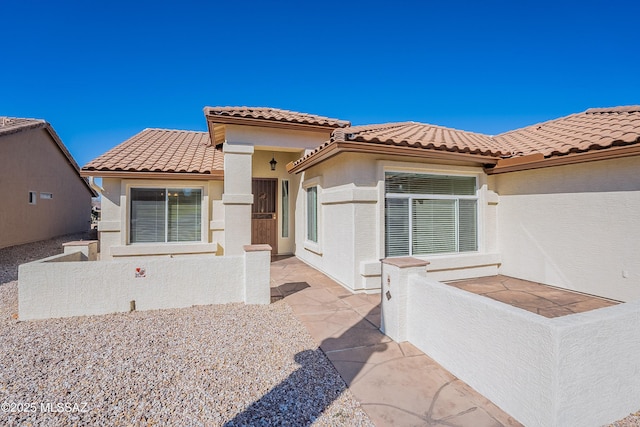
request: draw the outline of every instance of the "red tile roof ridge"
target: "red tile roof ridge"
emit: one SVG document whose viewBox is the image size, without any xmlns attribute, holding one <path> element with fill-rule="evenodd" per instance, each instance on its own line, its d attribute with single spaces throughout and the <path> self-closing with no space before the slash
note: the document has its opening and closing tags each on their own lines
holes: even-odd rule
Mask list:
<svg viewBox="0 0 640 427">
<path fill-rule="evenodd" d="M 174 132 L 191 133 L 204 134 L 208 134 L 208 132 L 206 131 L 186 130 L 179 129 L 159 128 L 155 128 L 151 127 L 153 128 L 145 128 L 140 132 L 149 131 L 159 131 Z"/>
<path fill-rule="evenodd" d="M 331 128 L 345 127 L 350 125 L 349 121 L 342 120 L 314 114 L 282 109 L 267 107 L 232 106 L 216 107 L 210 107 L 208 106 L 204 108 L 205 116 L 212 116 L 246 118 L 249 119 L 302 124 L 321 126 L 325 126 Z"/>
<path fill-rule="evenodd" d="M 593 114 L 612 113 L 616 113 L 625 112 L 629 113 L 634 112 L 640 112 L 640 105 L 631 105 L 627 106 L 608 107 L 602 108 L 590 108 L 585 111 L 586 114 Z"/>
</svg>

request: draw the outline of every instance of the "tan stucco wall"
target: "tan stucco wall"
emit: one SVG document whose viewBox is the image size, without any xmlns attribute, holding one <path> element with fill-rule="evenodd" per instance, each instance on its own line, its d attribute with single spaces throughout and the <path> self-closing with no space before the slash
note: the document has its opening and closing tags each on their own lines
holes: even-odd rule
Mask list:
<svg viewBox="0 0 640 427">
<path fill-rule="evenodd" d="M 594 162 L 503 174 L 490 177 L 500 197 L 498 208 L 498 225 L 499 249 L 502 254 L 501 272 L 508 275 L 620 300 L 627 301 L 640 298 L 640 188 L 640 156 L 620 159 Z"/>
<path fill-rule="evenodd" d="M 480 168 L 463 165 L 444 165 L 393 156 L 383 156 L 355 153 L 343 153 L 305 171 L 301 175 L 296 204 L 296 255 L 352 290 L 372 292 L 379 290 L 381 273 L 379 260 L 384 257 L 384 170 L 404 170 L 428 173 L 475 174 L 478 178 L 479 190 L 479 216 L 484 219 L 479 222 L 479 252 L 471 254 L 421 257 L 430 260 L 432 274 L 439 279 L 447 278 L 452 279 L 464 277 L 469 274 L 481 276 L 496 273 L 499 257 L 495 252 L 497 246 L 495 232 L 496 205 L 486 185 L 486 176 Z M 311 245 L 305 242 L 306 202 L 305 187 L 309 185 L 317 185 L 319 189 L 319 245 Z"/>
<path fill-rule="evenodd" d="M 149 257 L 170 254 L 178 255 L 210 253 L 223 254 L 221 245 L 224 240 L 224 211 L 221 204 L 223 185 L 223 181 L 195 180 L 161 180 L 104 178 L 102 183 L 103 191 L 102 195 L 101 220 L 98 225 L 100 237 L 101 259 L 106 260 L 111 259 L 115 256 L 142 256 Z M 187 243 L 147 244 L 129 245 L 128 231 L 129 213 L 128 192 L 131 187 L 151 187 L 155 188 L 174 187 L 181 188 L 186 187 L 203 189 L 202 218 L 202 241 L 197 243 Z"/>
<path fill-rule="evenodd" d="M 32 242 L 70 233 L 87 231 L 90 227 L 91 193 L 45 129 L 30 129 L 0 137 L 0 248 L 25 243 Z M 29 191 L 37 192 L 36 205 L 29 204 Z M 41 199 L 40 194 L 44 192 L 53 194 L 53 199 Z"/>
<path fill-rule="evenodd" d="M 276 147 L 279 149 L 291 149 L 297 151 L 304 149 L 313 149 L 319 146 L 328 140 L 331 134 L 331 130 L 309 131 L 305 131 L 254 126 L 230 125 L 225 125 L 225 135 L 227 143 L 253 145 L 257 149 L 263 147 Z"/>
<path fill-rule="evenodd" d="M 289 152 L 262 150 L 256 149 L 252 157 L 252 174 L 253 178 L 278 178 L 277 191 L 277 227 L 278 241 L 277 254 L 290 254 L 294 253 L 295 247 L 295 229 L 294 225 L 295 207 L 295 199 L 297 195 L 297 189 L 299 181 L 299 176 L 287 173 L 286 168 L 286 164 L 296 160 L 302 156 L 303 152 Z M 283 180 L 289 180 L 289 234 L 287 238 L 282 237 L 282 184 Z M 276 159 L 277 163 L 275 171 L 271 171 L 269 162 L 272 158 Z"/>
</svg>

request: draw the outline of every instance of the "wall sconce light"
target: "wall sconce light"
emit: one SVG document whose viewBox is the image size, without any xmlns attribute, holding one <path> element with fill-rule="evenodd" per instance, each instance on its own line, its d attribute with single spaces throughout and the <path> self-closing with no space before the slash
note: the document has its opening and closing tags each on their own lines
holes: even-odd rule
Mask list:
<svg viewBox="0 0 640 427">
<path fill-rule="evenodd" d="M 271 171 L 275 171 L 276 169 L 277 161 L 275 159 L 273 154 L 272 153 L 272 158 L 270 162 L 269 162 L 271 170 Z"/>
</svg>

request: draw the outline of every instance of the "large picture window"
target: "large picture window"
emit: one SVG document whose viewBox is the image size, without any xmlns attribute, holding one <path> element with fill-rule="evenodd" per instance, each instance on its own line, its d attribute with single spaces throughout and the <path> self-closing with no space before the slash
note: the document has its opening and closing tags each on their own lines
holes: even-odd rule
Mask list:
<svg viewBox="0 0 640 427">
<path fill-rule="evenodd" d="M 468 252 L 477 250 L 477 208 L 476 177 L 387 172 L 385 176 L 385 248 L 387 257 L 444 253 Z"/>
<path fill-rule="evenodd" d="M 189 188 L 131 188 L 130 243 L 173 242 L 196 242 L 201 241 L 201 214 L 202 190 Z"/>
</svg>

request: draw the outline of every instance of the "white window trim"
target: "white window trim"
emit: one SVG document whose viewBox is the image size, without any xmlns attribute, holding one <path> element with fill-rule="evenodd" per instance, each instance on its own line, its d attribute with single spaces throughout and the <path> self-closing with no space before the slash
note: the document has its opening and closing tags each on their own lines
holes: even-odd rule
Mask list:
<svg viewBox="0 0 640 427">
<path fill-rule="evenodd" d="M 125 209 L 121 209 L 121 223 L 125 225 L 125 232 L 121 233 L 121 244 L 128 246 L 159 246 L 168 245 L 172 246 L 189 245 L 198 245 L 209 242 L 209 215 L 208 186 L 198 182 L 170 181 L 159 181 L 155 183 L 146 181 L 137 181 L 123 182 L 124 192 L 120 193 L 125 195 L 124 200 L 121 199 L 121 207 L 124 202 Z M 134 243 L 130 243 L 130 234 L 131 226 L 130 222 L 131 214 L 131 188 L 151 189 L 154 188 L 199 189 L 202 191 L 201 212 L 201 240 L 192 242 L 156 242 Z"/>
<path fill-rule="evenodd" d="M 466 257 L 486 253 L 485 247 L 484 230 L 486 196 L 486 176 L 480 167 L 442 165 L 438 164 L 425 164 L 410 162 L 402 162 L 383 160 L 378 160 L 377 165 L 378 187 L 380 204 L 379 209 L 379 235 L 379 243 L 378 250 L 381 257 L 386 256 L 385 198 L 386 197 L 385 176 L 386 172 L 396 172 L 438 175 L 471 176 L 476 177 L 476 196 L 458 196 L 462 198 L 466 197 L 477 198 L 477 222 L 476 226 L 477 240 L 477 251 L 418 255 L 410 255 L 415 258 L 422 259 Z"/>
<path fill-rule="evenodd" d="M 280 228 L 279 239 L 289 239 L 291 235 L 291 201 L 292 203 L 291 194 L 291 185 L 290 180 L 286 179 L 280 179 L 280 200 L 279 200 L 281 220 L 279 226 Z M 284 236 L 284 228 L 281 226 L 285 223 L 282 221 L 285 217 L 285 209 L 283 201 L 284 199 L 284 194 L 283 187 L 285 186 L 285 182 L 287 187 L 287 210 L 286 214 L 287 224 L 287 236 Z"/>
<path fill-rule="evenodd" d="M 38 194 L 36 191 L 30 191 L 28 192 L 29 196 L 29 200 L 30 199 L 28 203 L 30 205 L 35 205 L 37 204 Z"/>
<path fill-rule="evenodd" d="M 304 241 L 303 246 L 305 249 L 318 255 L 322 255 L 322 237 L 323 233 L 322 212 L 322 196 L 321 177 L 317 177 L 305 180 L 302 184 L 302 187 L 305 193 L 304 198 L 304 210 L 303 214 L 304 224 Z M 307 219 L 308 211 L 308 207 L 307 190 L 312 187 L 316 187 L 316 210 L 317 232 L 317 242 L 315 242 L 308 240 L 308 223 Z"/>
</svg>

